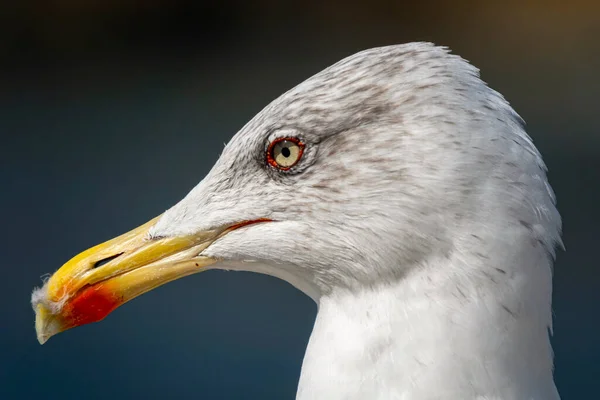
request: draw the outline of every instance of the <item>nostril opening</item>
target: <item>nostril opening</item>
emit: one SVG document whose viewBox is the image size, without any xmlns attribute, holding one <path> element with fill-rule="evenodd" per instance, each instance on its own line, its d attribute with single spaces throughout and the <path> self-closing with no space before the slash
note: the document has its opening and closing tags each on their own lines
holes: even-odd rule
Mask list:
<svg viewBox="0 0 600 400">
<path fill-rule="evenodd" d="M 105 258 L 94 263 L 93 267 L 92 268 L 94 269 L 102 266 L 118 257 L 124 253 L 122 252 L 106 258 Z"/>
</svg>

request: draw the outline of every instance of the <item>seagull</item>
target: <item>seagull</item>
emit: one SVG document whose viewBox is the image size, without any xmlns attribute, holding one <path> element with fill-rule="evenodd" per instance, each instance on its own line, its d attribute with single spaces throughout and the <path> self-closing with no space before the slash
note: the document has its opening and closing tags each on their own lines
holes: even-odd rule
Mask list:
<svg viewBox="0 0 600 400">
<path fill-rule="evenodd" d="M 289 90 L 263 109 L 232 138 L 209 173 L 179 203 L 140 227 L 83 252 L 68 261 L 31 295 L 38 341 L 42 344 L 55 334 L 74 327 L 98 321 L 129 300 L 179 277 L 213 269 L 252 271 L 282 278 L 312 298 L 319 308 L 303 362 L 296 399 L 519 400 L 559 400 L 553 378 L 552 325 L 552 267 L 561 239 L 561 220 L 541 156 L 524 129 L 524 122 L 505 99 L 480 79 L 478 69 L 445 48 L 426 42 L 372 48 L 345 58 Z"/>
</svg>

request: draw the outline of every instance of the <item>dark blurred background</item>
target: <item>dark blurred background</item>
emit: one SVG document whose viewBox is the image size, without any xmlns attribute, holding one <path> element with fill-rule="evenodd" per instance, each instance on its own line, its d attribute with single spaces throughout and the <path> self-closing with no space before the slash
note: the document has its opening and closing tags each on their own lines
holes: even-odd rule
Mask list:
<svg viewBox="0 0 600 400">
<path fill-rule="evenodd" d="M 2 3 L 0 10 L 0 229 L 2 288 L 0 335 L 0 399 L 132 399 L 137 398 L 294 399 L 302 358 L 317 309 L 312 301 L 286 283 L 273 278 L 247 273 L 209 272 L 177 281 L 144 295 L 109 316 L 105 321 L 61 334 L 42 347 L 36 341 L 29 293 L 42 274 L 53 271 L 78 252 L 148 220 L 177 202 L 208 172 L 227 140 L 261 108 L 284 91 L 345 56 L 369 47 L 421 40 L 446 45 L 481 69 L 483 79 L 505 96 L 528 123 L 528 131 L 544 156 L 564 220 L 565 251 L 558 254 L 554 285 L 556 381 L 564 399 L 595 398 L 600 372 L 599 275 L 595 253 L 600 245 L 599 216 L 600 141 L 598 96 L 600 92 L 600 2 L 594 1 L 370 1 L 361 4 L 350 1 L 216 1 L 49 0 Z"/>
</svg>

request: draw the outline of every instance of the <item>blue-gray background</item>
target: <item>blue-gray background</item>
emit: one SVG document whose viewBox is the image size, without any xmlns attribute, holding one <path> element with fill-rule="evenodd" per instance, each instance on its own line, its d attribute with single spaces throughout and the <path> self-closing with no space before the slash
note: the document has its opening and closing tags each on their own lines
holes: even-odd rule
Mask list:
<svg viewBox="0 0 600 400">
<path fill-rule="evenodd" d="M 372 0 L 361 6 L 350 1 L 254 2 L 115 1 L 23 1 L 0 6 L 0 241 L 1 256 L 0 389 L 1 399 L 134 399 L 138 398 L 293 399 L 303 355 L 317 309 L 311 300 L 281 280 L 247 273 L 209 272 L 177 281 L 144 295 L 111 314 L 106 320 L 61 334 L 42 347 L 36 342 L 29 296 L 42 274 L 53 271 L 77 252 L 147 221 L 176 202 L 208 172 L 227 140 L 270 100 L 338 59 L 368 47 L 425 39 L 446 45 L 481 68 L 484 79 L 505 95 L 528 123 L 528 130 L 546 159 L 563 218 L 566 253 L 558 253 L 554 290 L 556 380 L 564 399 L 594 398 L 600 373 L 599 277 L 596 253 L 599 247 L 600 161 L 599 108 L 600 72 L 600 7 L 593 1 L 549 2 L 530 1 L 476 2 L 389 2 Z"/>
</svg>

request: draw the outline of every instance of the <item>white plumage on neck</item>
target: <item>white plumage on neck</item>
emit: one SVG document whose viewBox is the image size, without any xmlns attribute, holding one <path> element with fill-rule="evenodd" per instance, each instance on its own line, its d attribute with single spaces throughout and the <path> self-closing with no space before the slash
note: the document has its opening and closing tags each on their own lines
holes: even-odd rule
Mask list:
<svg viewBox="0 0 600 400">
<path fill-rule="evenodd" d="M 547 319 L 540 316 L 546 314 L 549 292 L 535 288 L 549 283 L 550 271 L 547 265 L 528 265 L 523 274 L 507 268 L 514 277 L 499 284 L 488 279 L 464 276 L 457 269 L 459 261 L 454 259 L 435 260 L 401 280 L 367 287 L 359 291 L 337 290 L 321 298 L 317 317 L 304 360 L 297 398 L 301 400 L 321 398 L 332 399 L 405 399 L 418 400 L 447 399 L 516 400 L 529 399 L 550 400 L 559 398 L 552 377 L 552 352 L 547 336 Z"/>
</svg>

